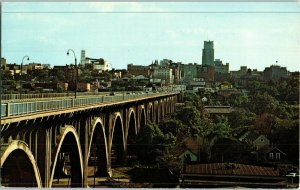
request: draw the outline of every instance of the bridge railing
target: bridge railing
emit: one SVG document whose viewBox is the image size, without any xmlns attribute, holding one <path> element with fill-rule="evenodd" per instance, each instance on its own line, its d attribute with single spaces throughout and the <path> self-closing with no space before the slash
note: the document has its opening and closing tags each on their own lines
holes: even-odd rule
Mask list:
<svg viewBox="0 0 300 190">
<path fill-rule="evenodd" d="M 6 116 L 7 110 L 7 105 L 5 104 L 1 104 L 1 115 L 2 117 Z"/>
<path fill-rule="evenodd" d="M 71 93 L 44 93 L 26 94 L 21 94 L 23 95 L 17 94 L 1 94 L 1 100 L 5 102 L 10 101 L 26 101 L 29 99 L 34 99 L 59 98 L 57 97 L 64 98 L 73 98 L 74 96 L 74 92 L 69 92 Z M 102 95 L 106 95 L 110 93 L 111 92 L 77 92 L 77 97 L 82 96 L 89 96 Z M 129 93 L 136 92 L 138 91 L 124 91 L 120 92 L 120 91 L 117 93 L 125 93 L 123 94 Z"/>
<path fill-rule="evenodd" d="M 1 96 L 1 100 L 4 101 L 25 101 L 29 99 L 33 99 L 58 98 L 70 98 L 74 97 L 74 93 L 72 92 L 70 93 L 48 93 L 30 94 L 21 94 L 23 95 L 17 94 L 2 94 Z M 77 92 L 77 96 L 83 96 L 100 95 L 105 95 L 109 93 L 110 92 Z"/>
<path fill-rule="evenodd" d="M 131 94 L 127 95 L 123 94 L 112 96 L 93 96 L 82 98 L 73 99 L 73 98 L 68 99 L 48 100 L 41 101 L 19 102 L 9 102 L 1 104 L 1 116 L 3 117 L 19 115 L 47 111 L 54 110 L 58 110 L 75 107 L 82 106 L 90 105 L 100 103 L 116 102 L 132 100 L 141 98 L 152 97 L 168 94 L 174 94 L 177 92 L 162 92 L 160 93 L 137 94 Z"/>
</svg>

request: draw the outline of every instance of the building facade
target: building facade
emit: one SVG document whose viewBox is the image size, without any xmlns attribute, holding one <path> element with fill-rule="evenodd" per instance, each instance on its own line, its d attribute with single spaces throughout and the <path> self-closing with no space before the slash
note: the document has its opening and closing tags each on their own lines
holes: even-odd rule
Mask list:
<svg viewBox="0 0 300 190">
<path fill-rule="evenodd" d="M 82 66 L 82 67 L 101 72 L 104 71 L 108 71 L 109 69 L 109 62 L 108 62 L 102 58 L 90 58 L 86 56 L 86 52 L 87 51 L 83 50 L 81 52 L 81 59 L 80 63 Z"/>
<path fill-rule="evenodd" d="M 225 74 L 229 73 L 229 63 L 226 63 L 225 65 L 221 62 L 223 61 L 219 59 L 215 59 L 214 64 L 215 68 L 215 72 L 217 73 L 221 73 Z"/>
<path fill-rule="evenodd" d="M 148 66 L 138 65 L 128 64 L 127 67 L 128 72 L 133 75 L 135 76 L 142 75 L 146 77 L 149 77 L 150 75 L 150 67 Z"/>
<path fill-rule="evenodd" d="M 203 66 L 199 66 L 197 72 L 198 70 L 198 78 L 203 78 L 204 80 L 205 81 L 211 83 L 212 83 L 216 80 L 214 79 L 215 73 L 215 68 L 213 66 L 205 65 L 201 65 Z"/>
<path fill-rule="evenodd" d="M 241 78 L 241 76 L 242 76 L 246 74 L 247 74 L 247 69 L 248 71 L 247 66 L 242 66 L 241 65 L 240 70 L 236 71 L 230 71 L 231 76 L 236 79 L 237 78 Z"/>
<path fill-rule="evenodd" d="M 197 74 L 198 66 L 200 66 L 195 63 L 194 64 L 190 63 L 188 64 L 182 64 L 180 68 L 181 70 L 181 77 L 183 80 L 184 81 L 189 81 L 194 79 L 192 78 L 197 78 L 198 76 L 198 72 Z"/>
<path fill-rule="evenodd" d="M 286 67 L 281 67 L 278 65 L 273 65 L 269 67 L 266 67 L 263 73 L 264 79 L 266 81 L 277 81 L 281 79 L 282 78 L 287 78 L 288 76 L 288 72 Z"/>
<path fill-rule="evenodd" d="M 166 80 L 165 81 L 166 86 L 167 85 L 169 84 L 173 84 L 173 80 L 172 69 L 168 68 L 162 68 L 158 69 L 154 69 L 153 74 L 153 78 L 158 79 Z"/>
<path fill-rule="evenodd" d="M 214 52 L 213 41 L 204 41 L 204 46 L 202 54 L 202 65 L 205 65 L 214 66 Z"/>
<path fill-rule="evenodd" d="M 170 68 L 172 69 L 172 73 L 174 77 L 174 83 L 176 84 L 180 82 L 181 78 L 181 65 L 183 65 L 179 62 L 180 63 L 171 63 Z"/>
</svg>

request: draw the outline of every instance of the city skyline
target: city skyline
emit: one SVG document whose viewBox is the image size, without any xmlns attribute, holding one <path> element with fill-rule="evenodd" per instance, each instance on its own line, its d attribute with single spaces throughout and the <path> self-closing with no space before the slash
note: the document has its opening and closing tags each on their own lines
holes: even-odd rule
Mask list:
<svg viewBox="0 0 300 190">
<path fill-rule="evenodd" d="M 31 62 L 39 62 L 54 65 L 62 65 L 74 63 L 73 57 L 66 56 L 66 51 L 70 48 L 75 50 L 78 63 L 80 59 L 80 51 L 84 49 L 88 57 L 103 58 L 111 63 L 114 68 L 126 68 L 127 64 L 148 65 L 155 59 L 161 60 L 165 58 L 170 59 L 176 62 L 201 64 L 203 42 L 210 40 L 214 42 L 215 59 L 220 59 L 225 63 L 230 63 L 230 70 L 236 70 L 245 65 L 252 69 L 262 70 L 266 67 L 276 64 L 285 67 L 291 71 L 299 71 L 299 45 L 300 41 L 299 34 L 300 29 L 299 18 L 299 3 L 221 3 L 172 3 L 168 2 L 144 3 L 131 2 L 125 3 L 110 2 L 68 3 L 11 3 L 5 2 L 2 6 L 2 57 L 6 58 L 9 63 L 20 63 L 23 55 L 29 55 Z"/>
</svg>

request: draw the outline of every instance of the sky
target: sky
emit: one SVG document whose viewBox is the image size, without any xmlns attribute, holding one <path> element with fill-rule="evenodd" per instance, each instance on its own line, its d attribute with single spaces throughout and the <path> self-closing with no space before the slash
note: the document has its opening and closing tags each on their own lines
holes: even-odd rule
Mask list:
<svg viewBox="0 0 300 190">
<path fill-rule="evenodd" d="M 86 57 L 97 58 L 103 58 L 111 63 L 112 67 L 119 69 L 127 68 L 127 64 L 148 65 L 154 60 L 170 59 L 176 62 L 202 64 L 202 52 L 204 41 L 214 41 L 215 59 L 220 59 L 225 63 L 230 63 L 230 70 L 238 70 L 242 66 L 263 71 L 265 67 L 275 64 L 286 67 L 290 71 L 299 71 L 300 59 L 300 2 L 189 2 L 55 2 L 40 3 L 36 2 L 3 2 L 2 7 L 2 57 L 6 58 L 8 63 L 21 63 L 24 55 L 28 55 L 31 62 L 42 63 L 54 65 L 62 65 L 74 63 L 74 57 L 65 55 L 68 49 L 73 49 L 79 63 L 82 50 L 86 50 Z"/>
</svg>

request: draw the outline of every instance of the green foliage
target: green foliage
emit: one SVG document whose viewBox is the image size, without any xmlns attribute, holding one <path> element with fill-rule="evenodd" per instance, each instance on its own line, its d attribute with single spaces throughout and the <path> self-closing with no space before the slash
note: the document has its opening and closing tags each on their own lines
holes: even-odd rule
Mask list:
<svg viewBox="0 0 300 190">
<path fill-rule="evenodd" d="M 103 73 L 99 73 L 99 78 L 105 81 L 108 81 L 112 79 L 112 74 L 108 72 L 101 72 Z"/>
<path fill-rule="evenodd" d="M 196 126 L 194 125 L 199 126 L 201 122 L 200 120 L 201 116 L 200 112 L 193 106 L 187 106 L 182 108 L 176 112 L 176 118 L 178 119 L 184 124 L 191 127 Z"/>
<path fill-rule="evenodd" d="M 183 140 L 184 137 L 188 134 L 189 134 L 190 129 L 179 120 L 178 119 L 166 118 L 168 119 L 164 119 L 160 124 L 159 122 L 159 127 L 164 134 L 170 133 L 177 138 L 177 141 Z"/>
<path fill-rule="evenodd" d="M 189 133 L 185 135 L 188 136 L 188 135 L 196 137 L 197 136 L 202 136 L 204 135 L 206 130 L 211 127 L 210 126 L 212 121 L 208 118 L 208 115 L 204 112 L 199 111 L 195 106 L 186 106 L 176 111 L 175 116 L 175 118 L 181 121 L 183 125 L 185 125 L 189 127 Z"/>
<path fill-rule="evenodd" d="M 290 104 L 299 104 L 299 81 L 295 78 L 290 78 L 292 79 L 283 80 L 276 82 L 271 81 L 266 84 L 261 83 L 257 81 L 252 82 L 249 86 L 250 94 L 250 95 L 254 96 L 257 94 L 266 93 L 271 96 L 275 98 L 277 101 L 282 102 L 287 102 Z"/>
<path fill-rule="evenodd" d="M 287 154 L 289 160 L 291 160 L 294 164 L 299 165 L 299 123 L 297 120 L 276 118 L 275 128 L 274 129 L 268 137 L 272 143 Z"/>
<path fill-rule="evenodd" d="M 276 121 L 276 116 L 272 114 L 266 113 L 263 114 L 258 116 L 257 117 L 253 126 L 252 129 L 260 134 L 263 134 L 268 136 L 275 127 Z"/>
<path fill-rule="evenodd" d="M 292 80 L 288 80 L 284 82 L 264 84 L 255 80 L 250 86 L 250 91 L 249 95 L 243 93 L 235 94 L 225 98 L 220 96 L 216 93 L 205 93 L 202 89 L 195 93 L 184 93 L 183 99 L 186 105 L 179 108 L 172 114 L 160 122 L 159 126 L 152 124 L 147 125 L 142 131 L 139 141 L 142 147 L 140 153 L 141 157 L 151 162 L 156 161 L 169 167 L 180 168 L 181 166 L 175 155 L 173 155 L 169 152 L 173 147 L 180 147 L 186 137 L 196 137 L 198 142 L 201 146 L 201 161 L 210 161 L 213 146 L 218 142 L 236 142 L 232 135 L 234 132 L 242 128 L 247 129 L 249 125 L 252 127 L 248 129 L 264 134 L 270 139 L 272 143 L 281 143 L 278 148 L 282 147 L 282 150 L 289 154 L 298 158 L 298 151 L 299 128 L 298 124 L 299 114 L 299 105 L 289 105 L 296 102 L 299 95 L 299 84 Z M 203 96 L 208 97 L 208 105 L 230 105 L 238 109 L 227 116 L 220 116 L 212 120 L 207 112 L 201 99 Z M 242 153 L 237 155 L 233 150 L 229 155 L 238 156 L 244 155 L 243 160 L 247 160 L 250 147 L 242 148 L 238 142 L 226 149 L 225 153 L 235 147 Z M 219 153 L 213 153 L 216 157 L 220 157 Z"/>
<path fill-rule="evenodd" d="M 78 77 L 78 81 L 81 82 L 91 82 L 93 79 L 92 75 L 90 70 L 86 69 L 83 69 L 82 72 Z"/>
<path fill-rule="evenodd" d="M 280 92 L 280 100 L 282 101 L 286 101 L 290 104 L 299 104 L 299 81 L 296 79 L 291 79 L 287 81 L 287 85 L 279 90 Z"/>
<path fill-rule="evenodd" d="M 199 98 L 196 93 L 190 92 L 185 92 L 183 97 L 183 101 L 186 102 L 194 102 L 199 101 Z"/>
<path fill-rule="evenodd" d="M 155 161 L 156 157 L 162 155 L 163 153 L 166 149 L 175 145 L 176 138 L 174 137 L 172 133 L 169 132 L 165 134 L 162 132 L 156 124 L 149 123 L 142 129 L 138 137 L 137 138 L 137 144 L 139 144 L 138 157 L 139 155 L 140 160 L 146 162 L 151 163 Z"/>
<path fill-rule="evenodd" d="M 229 104 L 230 105 L 234 107 L 244 107 L 248 102 L 249 101 L 247 96 L 245 94 L 241 93 L 239 94 L 233 94 L 228 97 L 227 100 Z"/>
<path fill-rule="evenodd" d="M 231 112 L 228 117 L 228 120 L 229 124 L 233 129 L 241 127 L 248 126 L 252 125 L 256 117 L 256 115 L 255 114 L 251 112 L 246 112 L 243 108 L 242 110 L 236 111 Z"/>
<path fill-rule="evenodd" d="M 13 78 L 13 77 L 12 73 L 8 70 L 4 70 L 1 72 L 3 72 L 2 76 L 2 80 L 12 80 Z"/>
<path fill-rule="evenodd" d="M 275 98 L 270 95 L 266 93 L 258 93 L 256 94 L 251 96 L 250 98 L 250 102 L 248 103 L 248 107 L 250 110 L 251 111 L 259 115 L 263 114 L 264 113 L 276 113 L 276 108 L 278 107 L 279 103 Z"/>
<path fill-rule="evenodd" d="M 219 117 L 218 118 L 218 122 L 215 124 L 214 124 L 211 132 L 216 136 L 218 137 L 216 138 L 228 138 L 230 136 L 231 132 L 231 128 L 227 118 L 223 116 Z"/>
</svg>

